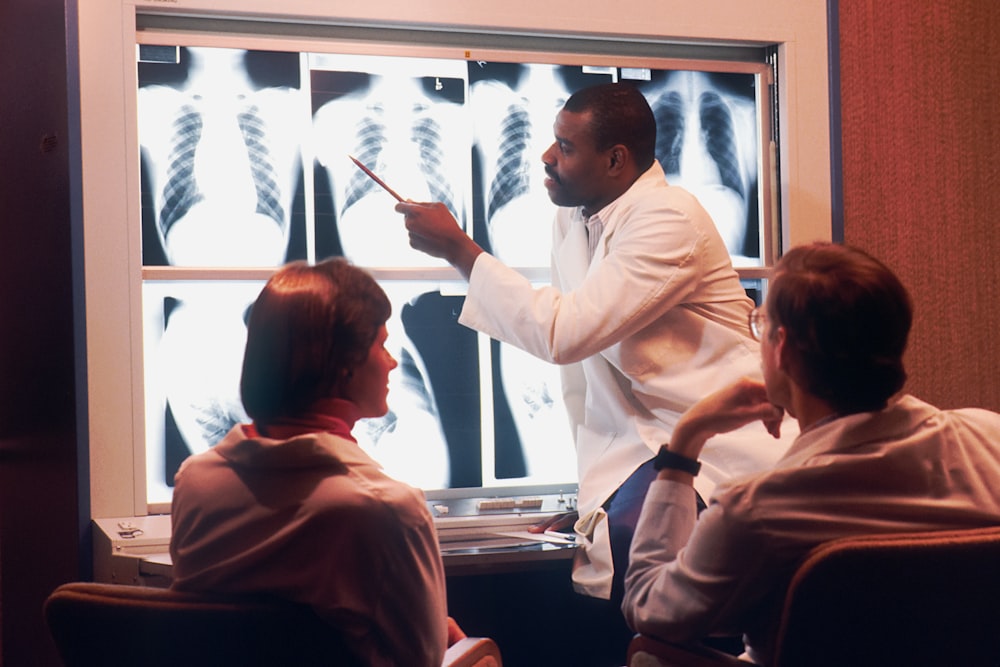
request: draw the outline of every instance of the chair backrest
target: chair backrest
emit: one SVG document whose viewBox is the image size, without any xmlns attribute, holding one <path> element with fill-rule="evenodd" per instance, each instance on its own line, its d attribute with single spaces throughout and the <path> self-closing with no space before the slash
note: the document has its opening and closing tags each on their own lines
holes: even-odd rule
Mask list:
<svg viewBox="0 0 1000 667">
<path fill-rule="evenodd" d="M 148 587 L 83 582 L 60 585 L 47 599 L 44 609 L 45 618 L 66 667 L 100 665 L 157 666 L 298 665 L 358 665 L 332 628 L 324 622 L 308 607 L 270 598 L 195 594 Z"/>
<path fill-rule="evenodd" d="M 776 640 L 776 651 L 773 667 L 923 667 L 1000 667 L 1000 526 L 980 529 L 851 537 L 832 541 L 815 548 L 798 568 L 787 591 Z M 639 634 L 629 646 L 629 667 L 735 667 L 750 664 L 704 646 L 677 645 Z"/>
<path fill-rule="evenodd" d="M 337 632 L 307 606 L 265 596 L 242 596 L 180 592 L 159 588 L 77 581 L 59 586 L 45 601 L 44 615 L 65 667 L 247 667 L 364 667 L 362 663 L 349 651 Z M 503 667 L 498 645 L 487 637 L 466 637 L 448 648 L 441 667 Z"/>
<path fill-rule="evenodd" d="M 1000 526 L 980 529 L 842 538 L 817 547 L 797 571 L 788 590 L 777 640 L 776 666 L 830 666 L 949 665 L 998 667 L 1000 657 Z"/>
</svg>

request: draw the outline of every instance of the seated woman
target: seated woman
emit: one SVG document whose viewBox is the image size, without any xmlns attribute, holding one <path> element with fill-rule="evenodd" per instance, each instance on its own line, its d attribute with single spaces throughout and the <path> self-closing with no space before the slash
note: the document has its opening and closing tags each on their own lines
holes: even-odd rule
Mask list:
<svg viewBox="0 0 1000 667">
<path fill-rule="evenodd" d="M 385 347 L 391 305 L 373 277 L 340 257 L 316 264 L 291 263 L 272 275 L 251 310 L 241 378 L 241 398 L 252 423 L 235 426 L 215 447 L 187 459 L 176 476 L 172 508 L 173 533 L 170 548 L 176 590 L 271 594 L 309 605 L 338 629 L 366 665 L 439 666 L 448 645 L 464 635 L 447 615 L 444 573 L 435 530 L 422 492 L 385 475 L 378 463 L 362 451 L 350 433 L 355 420 L 385 415 L 389 373 L 398 364 Z"/>
</svg>

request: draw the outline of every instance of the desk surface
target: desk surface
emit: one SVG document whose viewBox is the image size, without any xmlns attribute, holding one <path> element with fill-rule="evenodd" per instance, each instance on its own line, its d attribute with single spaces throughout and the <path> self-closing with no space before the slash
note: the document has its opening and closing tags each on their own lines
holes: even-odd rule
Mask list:
<svg viewBox="0 0 1000 667">
<path fill-rule="evenodd" d="M 538 543 L 534 545 L 504 547 L 494 547 L 488 546 L 472 547 L 462 550 L 442 550 L 442 558 L 447 576 L 455 576 L 472 575 L 540 569 L 559 566 L 563 562 L 573 558 L 576 548 L 575 544 Z"/>
<path fill-rule="evenodd" d="M 474 527 L 464 523 L 459 527 L 449 523 L 446 527 L 439 526 L 439 537 L 444 567 L 448 576 L 460 576 L 540 569 L 557 566 L 573 558 L 577 545 L 571 538 L 562 539 L 557 536 L 529 534 L 524 523 L 509 522 L 496 525 Z M 144 516 L 94 520 L 95 580 L 113 583 L 132 583 L 159 586 L 169 585 L 172 578 L 172 564 L 169 553 L 170 521 L 167 515 Z"/>
<path fill-rule="evenodd" d="M 513 546 L 498 546 L 486 544 L 442 551 L 442 559 L 447 576 L 461 576 L 540 569 L 548 567 L 557 567 L 563 562 L 573 558 L 576 545 L 555 544 L 539 542 L 533 545 Z M 172 579 L 172 564 L 169 553 L 162 552 L 143 555 L 139 560 L 138 571 L 141 577 L 157 581 L 164 580 L 168 582 Z"/>
</svg>

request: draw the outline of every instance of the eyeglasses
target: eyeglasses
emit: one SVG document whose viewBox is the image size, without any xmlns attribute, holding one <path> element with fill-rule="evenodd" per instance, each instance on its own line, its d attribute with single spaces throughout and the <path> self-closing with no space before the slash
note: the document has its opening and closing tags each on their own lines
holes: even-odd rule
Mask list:
<svg viewBox="0 0 1000 667">
<path fill-rule="evenodd" d="M 767 320 L 765 313 L 761 308 L 757 307 L 750 311 L 748 318 L 748 322 L 750 333 L 753 339 L 757 341 L 761 341 L 764 335 L 764 327 Z"/>
</svg>

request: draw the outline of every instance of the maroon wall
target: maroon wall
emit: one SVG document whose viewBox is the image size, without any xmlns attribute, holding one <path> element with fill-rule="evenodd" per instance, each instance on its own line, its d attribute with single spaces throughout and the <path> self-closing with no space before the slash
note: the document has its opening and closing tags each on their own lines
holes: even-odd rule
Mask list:
<svg viewBox="0 0 1000 667">
<path fill-rule="evenodd" d="M 70 183 L 64 0 L 1 0 L 0 5 L 0 155 L 0 665 L 58 665 L 42 618 L 41 605 L 48 592 L 62 581 L 78 578 L 80 545 L 74 376 L 73 296 L 70 207 Z"/>
<path fill-rule="evenodd" d="M 1000 145 L 1000 3 L 970 0 L 841 0 L 839 4 L 845 241 L 864 247 L 886 261 L 901 275 L 915 299 L 916 318 L 907 360 L 911 392 L 942 407 L 977 406 L 1000 410 L 1000 162 L 997 155 Z"/>
</svg>

